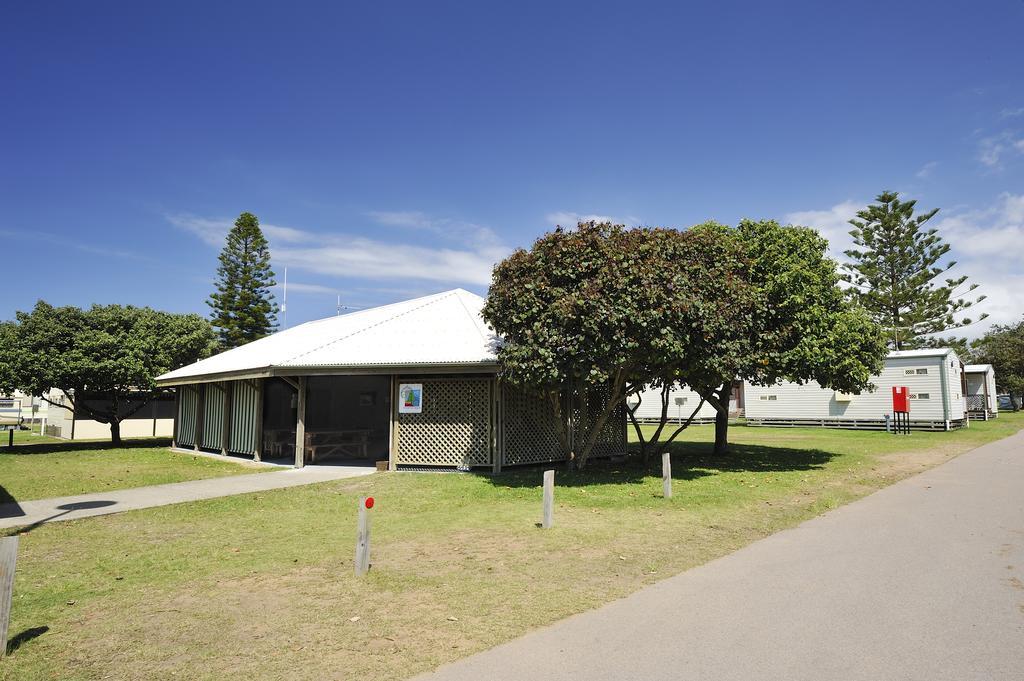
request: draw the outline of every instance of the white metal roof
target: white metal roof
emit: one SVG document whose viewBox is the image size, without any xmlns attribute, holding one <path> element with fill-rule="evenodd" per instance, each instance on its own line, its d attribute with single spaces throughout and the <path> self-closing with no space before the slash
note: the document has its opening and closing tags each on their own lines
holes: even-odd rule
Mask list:
<svg viewBox="0 0 1024 681">
<path fill-rule="evenodd" d="M 953 348 L 927 348 L 923 349 L 919 349 L 895 351 L 890 352 L 887 356 L 888 359 L 924 357 L 943 357 L 953 352 Z"/>
<path fill-rule="evenodd" d="M 968 373 L 983 373 L 994 372 L 993 365 L 989 364 L 974 364 L 970 365 L 965 365 L 964 371 Z"/>
<path fill-rule="evenodd" d="M 170 372 L 155 379 L 159 385 L 171 385 L 227 377 L 235 378 L 297 373 L 294 369 L 451 366 L 496 366 L 495 335 L 481 317 L 484 299 L 461 288 L 393 304 L 305 323 Z"/>
</svg>

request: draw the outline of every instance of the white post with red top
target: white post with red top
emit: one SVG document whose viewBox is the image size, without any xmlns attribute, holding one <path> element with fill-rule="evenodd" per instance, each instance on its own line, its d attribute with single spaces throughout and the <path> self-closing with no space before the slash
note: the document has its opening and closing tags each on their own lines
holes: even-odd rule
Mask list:
<svg viewBox="0 0 1024 681">
<path fill-rule="evenodd" d="M 370 516 L 369 512 L 373 507 L 375 502 L 373 497 L 360 497 L 358 511 L 358 523 L 355 554 L 355 575 L 360 576 L 366 574 L 370 566 L 369 558 L 370 554 Z"/>
</svg>

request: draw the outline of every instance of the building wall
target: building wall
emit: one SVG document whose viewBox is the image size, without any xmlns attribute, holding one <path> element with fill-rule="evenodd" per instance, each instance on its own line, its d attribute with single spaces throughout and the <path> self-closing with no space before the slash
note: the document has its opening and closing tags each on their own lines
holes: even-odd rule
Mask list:
<svg viewBox="0 0 1024 681">
<path fill-rule="evenodd" d="M 823 388 L 814 381 L 803 385 L 786 382 L 771 386 L 744 385 L 746 418 L 753 419 L 881 420 L 892 411 L 891 390 L 893 386 L 908 386 L 911 396 L 911 421 L 945 422 L 947 403 L 950 421 L 958 421 L 964 418 L 964 400 L 961 391 L 961 373 L 959 360 L 952 353 L 944 357 L 906 357 L 888 358 L 881 374 L 871 379 L 876 387 L 874 391 L 845 396 L 833 390 Z M 945 405 L 943 397 L 943 369 L 946 373 Z"/>
<path fill-rule="evenodd" d="M 69 405 L 65 404 L 58 406 L 51 405 L 47 413 L 47 432 L 53 436 L 71 440 L 110 439 L 110 425 L 90 419 L 80 418 L 74 419 Z M 171 437 L 174 421 L 173 417 L 155 418 L 127 418 L 121 422 L 121 438 L 159 437 Z M 60 396 L 54 396 L 55 403 L 63 400 Z"/>
<path fill-rule="evenodd" d="M 670 393 L 668 415 L 670 421 L 684 420 L 689 418 L 701 400 L 699 395 L 686 386 L 677 386 Z M 641 421 L 648 420 L 661 420 L 661 388 L 648 388 L 640 394 L 641 402 L 635 413 L 637 419 Z M 695 420 L 714 421 L 717 410 L 705 401 L 696 415 Z M 679 406 L 675 400 L 682 400 L 683 404 Z"/>
</svg>

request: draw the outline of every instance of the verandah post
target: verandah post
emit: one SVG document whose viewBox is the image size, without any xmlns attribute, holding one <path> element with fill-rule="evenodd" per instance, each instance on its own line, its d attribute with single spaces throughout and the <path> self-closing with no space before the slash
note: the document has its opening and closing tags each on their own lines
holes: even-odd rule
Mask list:
<svg viewBox="0 0 1024 681">
<path fill-rule="evenodd" d="M 304 464 L 305 440 L 305 424 L 307 393 L 307 376 L 299 376 L 298 382 L 296 434 L 295 445 L 295 460 L 294 464 L 295 468 L 302 468 Z"/>
</svg>

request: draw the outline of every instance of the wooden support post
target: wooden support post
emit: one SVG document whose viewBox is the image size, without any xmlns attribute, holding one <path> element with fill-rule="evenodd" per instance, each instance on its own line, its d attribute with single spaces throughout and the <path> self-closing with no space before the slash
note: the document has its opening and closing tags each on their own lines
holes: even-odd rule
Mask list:
<svg viewBox="0 0 1024 681">
<path fill-rule="evenodd" d="M 358 515 L 358 520 L 355 553 L 355 572 L 356 576 L 362 576 L 368 572 L 370 564 L 370 530 L 371 526 L 368 505 L 368 499 L 364 497 L 359 498 Z"/>
<path fill-rule="evenodd" d="M 305 439 L 306 397 L 307 379 L 304 375 L 298 378 L 297 401 L 297 412 L 294 468 L 302 468 L 304 465 Z"/>
<path fill-rule="evenodd" d="M 543 516 L 542 527 L 546 529 L 553 527 L 554 478 L 555 470 L 548 470 L 543 472 Z"/>
<path fill-rule="evenodd" d="M 398 376 L 392 375 L 391 380 L 389 404 L 390 408 L 389 421 L 390 425 L 389 434 L 389 462 L 388 466 L 390 471 L 396 471 L 398 462 L 398 443 L 399 433 L 398 410 Z"/>
<path fill-rule="evenodd" d="M 8 633 L 13 593 L 13 586 L 18 543 L 18 535 L 0 538 L 0 659 L 6 655 L 8 640 Z"/>
<path fill-rule="evenodd" d="M 664 452 L 662 456 L 663 496 L 666 499 L 672 497 L 672 484 L 671 461 L 669 452 Z"/>
<path fill-rule="evenodd" d="M 224 396 L 223 409 L 222 430 L 221 455 L 227 456 L 230 445 L 230 441 L 232 416 L 232 406 L 234 390 L 234 383 L 226 381 L 223 385 Z"/>
<path fill-rule="evenodd" d="M 202 384 L 195 385 L 196 399 L 195 439 L 193 448 L 196 452 L 200 450 L 203 437 L 203 432 L 205 424 L 205 400 L 206 386 Z"/>
<path fill-rule="evenodd" d="M 261 458 L 263 439 L 263 420 L 264 398 L 264 379 L 255 379 L 255 384 L 257 391 L 255 425 L 255 448 L 253 454 L 255 461 L 260 462 Z"/>
<path fill-rule="evenodd" d="M 182 387 L 174 387 L 174 415 L 172 423 L 172 448 L 176 448 L 178 444 L 180 417 L 180 412 L 181 408 L 180 404 Z"/>
</svg>

